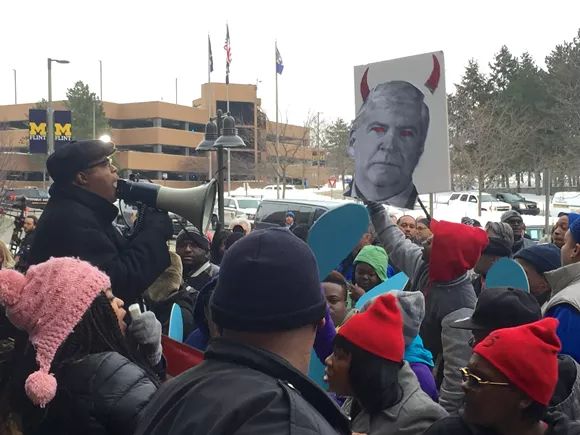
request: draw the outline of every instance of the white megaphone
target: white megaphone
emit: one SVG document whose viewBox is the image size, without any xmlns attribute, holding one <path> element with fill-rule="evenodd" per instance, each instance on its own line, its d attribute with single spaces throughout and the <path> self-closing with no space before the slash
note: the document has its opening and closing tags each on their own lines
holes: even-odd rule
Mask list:
<svg viewBox="0 0 580 435">
<path fill-rule="evenodd" d="M 117 183 L 117 198 L 124 201 L 128 204 L 142 204 L 151 207 L 175 213 L 190 222 L 203 233 L 208 230 L 216 199 L 217 182 L 214 178 L 207 183 L 197 187 L 182 189 L 164 187 L 156 184 L 144 182 L 135 182 L 127 180 L 119 179 Z"/>
</svg>

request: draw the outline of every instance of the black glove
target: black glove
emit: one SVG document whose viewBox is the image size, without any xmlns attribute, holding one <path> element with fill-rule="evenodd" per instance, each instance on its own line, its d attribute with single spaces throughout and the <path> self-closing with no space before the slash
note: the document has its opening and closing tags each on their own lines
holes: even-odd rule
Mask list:
<svg viewBox="0 0 580 435">
<path fill-rule="evenodd" d="M 161 233 L 167 241 L 172 238 L 174 231 L 172 222 L 168 215 L 168 213 L 160 210 L 148 209 L 145 215 L 142 227 L 143 230 L 152 231 L 157 231 Z"/>
<path fill-rule="evenodd" d="M 370 201 L 366 203 L 366 205 L 368 212 L 371 217 L 385 210 L 384 204 L 383 206 L 382 204 L 375 202 Z"/>
</svg>

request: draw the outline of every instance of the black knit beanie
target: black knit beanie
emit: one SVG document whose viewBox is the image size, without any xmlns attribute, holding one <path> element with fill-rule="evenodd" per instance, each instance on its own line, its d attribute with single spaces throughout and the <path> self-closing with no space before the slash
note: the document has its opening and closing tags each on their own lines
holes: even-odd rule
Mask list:
<svg viewBox="0 0 580 435">
<path fill-rule="evenodd" d="M 238 241 L 225 253 L 220 269 L 217 286 L 210 303 L 213 321 L 222 328 L 238 331 L 255 332 L 272 332 L 296 329 L 309 324 L 315 325 L 325 316 L 326 301 L 322 293 L 316 260 L 308 245 L 283 227 L 251 232 Z"/>
</svg>

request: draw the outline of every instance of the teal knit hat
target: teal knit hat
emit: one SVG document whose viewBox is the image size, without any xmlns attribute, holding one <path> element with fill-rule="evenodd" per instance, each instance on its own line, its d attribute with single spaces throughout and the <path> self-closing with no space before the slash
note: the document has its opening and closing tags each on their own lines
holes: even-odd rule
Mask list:
<svg viewBox="0 0 580 435">
<path fill-rule="evenodd" d="M 386 272 L 388 261 L 388 256 L 386 252 L 383 248 L 379 246 L 370 245 L 362 248 L 359 253 L 356 257 L 354 263 L 354 267 L 358 263 L 367 263 L 374 269 L 381 281 L 385 281 L 387 278 Z"/>
</svg>

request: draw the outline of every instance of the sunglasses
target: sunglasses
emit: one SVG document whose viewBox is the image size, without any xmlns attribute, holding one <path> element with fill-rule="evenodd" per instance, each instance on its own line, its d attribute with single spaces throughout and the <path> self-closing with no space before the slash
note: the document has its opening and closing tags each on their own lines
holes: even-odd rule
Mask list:
<svg viewBox="0 0 580 435">
<path fill-rule="evenodd" d="M 460 369 L 461 375 L 462 373 L 463 382 L 465 382 L 472 388 L 477 388 L 481 387 L 485 385 L 500 386 L 509 386 L 509 383 L 498 382 L 486 381 L 475 375 L 469 372 L 467 368 L 465 367 Z"/>
</svg>

